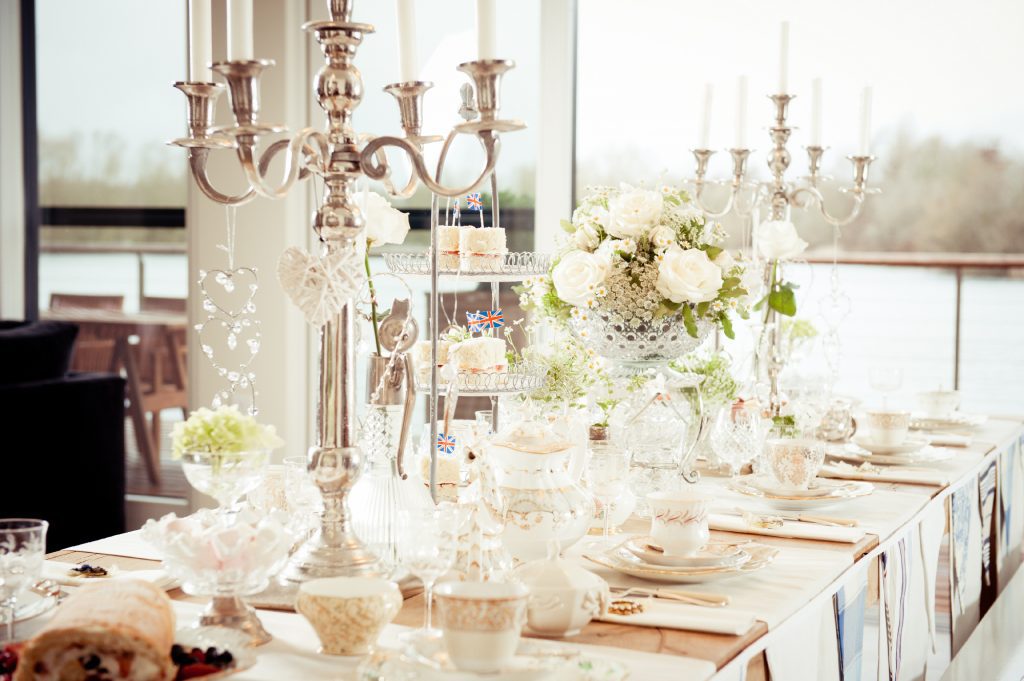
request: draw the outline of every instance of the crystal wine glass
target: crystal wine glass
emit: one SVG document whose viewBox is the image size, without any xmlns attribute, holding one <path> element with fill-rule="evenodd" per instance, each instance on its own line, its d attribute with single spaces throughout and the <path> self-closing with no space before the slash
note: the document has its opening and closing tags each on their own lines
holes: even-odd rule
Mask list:
<svg viewBox="0 0 1024 681">
<path fill-rule="evenodd" d="M 755 408 L 723 408 L 717 417 L 710 434 L 710 445 L 717 456 L 729 466 L 731 476 L 735 477 L 745 464 L 756 458 L 762 447 L 769 428 L 770 421 L 763 419 Z"/>
<path fill-rule="evenodd" d="M 398 517 L 400 532 L 398 546 L 398 554 L 402 565 L 414 576 L 420 579 L 424 586 L 425 616 L 423 628 L 413 634 L 417 638 L 439 638 L 442 632 L 432 627 L 432 603 L 433 587 L 437 579 L 446 573 L 454 564 L 456 553 L 457 514 L 449 503 L 440 506 L 425 509 L 402 511 Z"/>
<path fill-rule="evenodd" d="M 5 633 L 3 640 L 13 641 L 17 600 L 24 591 L 41 578 L 45 553 L 45 541 L 48 523 L 41 519 L 0 519 L 0 609 L 4 613 Z"/>
<path fill-rule="evenodd" d="M 869 368 L 869 382 L 872 389 L 882 393 L 883 403 L 883 410 L 887 408 L 887 404 L 888 394 L 897 392 L 902 386 L 903 373 L 901 368 L 892 366 L 874 366 Z"/>
<path fill-rule="evenodd" d="M 259 487 L 265 476 L 269 460 L 270 450 L 263 449 L 250 451 L 225 453 L 221 452 L 187 452 L 182 455 L 182 466 L 188 483 L 198 491 L 216 499 L 221 512 L 231 511 L 243 496 Z"/>
<path fill-rule="evenodd" d="M 602 516 L 603 537 L 607 538 L 610 534 L 610 513 L 612 504 L 624 493 L 629 480 L 629 471 L 630 459 L 628 451 L 615 445 L 606 439 L 605 441 L 591 441 L 589 459 L 587 465 L 587 481 L 591 492 L 600 504 Z"/>
</svg>

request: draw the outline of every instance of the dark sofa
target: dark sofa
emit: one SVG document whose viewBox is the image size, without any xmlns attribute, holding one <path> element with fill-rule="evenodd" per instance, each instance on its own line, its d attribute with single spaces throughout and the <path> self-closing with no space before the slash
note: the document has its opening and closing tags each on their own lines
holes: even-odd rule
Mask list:
<svg viewBox="0 0 1024 681">
<path fill-rule="evenodd" d="M 38 517 L 50 522 L 46 547 L 51 551 L 125 531 L 125 511 L 124 378 L 112 373 L 68 373 L 77 327 L 61 321 L 30 322 L 0 322 L 0 517 Z"/>
</svg>

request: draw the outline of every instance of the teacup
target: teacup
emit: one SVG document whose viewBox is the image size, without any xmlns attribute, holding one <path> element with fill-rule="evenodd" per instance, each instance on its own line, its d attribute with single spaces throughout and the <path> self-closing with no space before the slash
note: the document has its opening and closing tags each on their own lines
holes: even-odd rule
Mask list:
<svg viewBox="0 0 1024 681">
<path fill-rule="evenodd" d="M 875 444 L 889 446 L 902 444 L 908 436 L 911 416 L 909 412 L 901 411 L 872 411 L 867 413 L 870 438 Z"/>
<path fill-rule="evenodd" d="M 296 610 L 308 620 L 315 630 L 322 646 L 320 652 L 325 654 L 350 656 L 368 654 L 385 626 L 394 619 L 402 605 L 401 592 L 395 583 L 379 578 L 357 577 L 338 577 L 311 580 L 300 585 L 296 602 Z"/>
<path fill-rule="evenodd" d="M 918 398 L 921 407 L 927 416 L 935 418 L 939 418 L 946 417 L 955 412 L 960 403 L 960 395 L 958 391 L 954 390 L 938 390 L 919 393 Z"/>
<path fill-rule="evenodd" d="M 665 555 L 686 556 L 692 555 L 708 543 L 709 537 L 708 514 L 712 499 L 711 495 L 698 488 L 686 490 L 654 492 L 647 495 L 647 500 L 651 510 L 651 537 L 663 548 Z"/>
<path fill-rule="evenodd" d="M 797 490 L 806 490 L 817 476 L 824 462 L 825 450 L 822 442 L 810 439 L 775 439 L 766 441 L 765 460 L 770 475 L 783 488 Z"/>
<path fill-rule="evenodd" d="M 459 670 L 478 673 L 495 673 L 505 668 L 514 656 L 519 642 L 521 629 L 526 620 L 528 590 L 523 584 L 488 582 L 448 582 L 438 586 L 434 591 L 437 616 L 449 658 Z"/>
</svg>

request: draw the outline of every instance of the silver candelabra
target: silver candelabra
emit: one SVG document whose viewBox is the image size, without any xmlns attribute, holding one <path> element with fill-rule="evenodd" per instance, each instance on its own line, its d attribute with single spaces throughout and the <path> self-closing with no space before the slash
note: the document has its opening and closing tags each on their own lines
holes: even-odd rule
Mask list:
<svg viewBox="0 0 1024 681">
<path fill-rule="evenodd" d="M 353 62 L 363 38 L 374 31 L 373 25 L 351 22 L 353 0 L 328 0 L 330 20 L 309 22 L 302 26 L 319 43 L 326 61 L 314 78 L 315 96 L 326 117 L 326 129 L 304 128 L 289 139 L 276 140 L 258 152 L 257 143 L 262 136 L 285 132 L 284 127 L 259 121 L 259 82 L 262 72 L 275 63 L 270 60 L 230 60 L 213 63 L 212 69 L 225 79 L 235 125 L 213 128 L 214 106 L 225 85 L 206 82 L 179 82 L 174 85 L 186 95 L 188 106 L 188 135 L 170 143 L 187 148 L 191 173 L 201 191 L 216 203 L 240 205 L 258 197 L 283 198 L 297 181 L 314 176 L 325 185 L 324 197 L 312 220 L 325 255 L 353 253 L 365 221 L 352 191 L 361 176 L 383 181 L 392 193 L 409 197 L 421 182 L 436 196 L 456 196 L 471 191 L 493 173 L 500 146 L 498 134 L 523 128 L 522 122 L 499 118 L 501 78 L 514 62 L 499 59 L 471 61 L 457 67 L 471 79 L 476 93 L 476 115 L 455 126 L 451 134 L 475 135 L 486 152 L 485 168 L 475 180 L 462 187 L 445 186 L 427 170 L 422 151 L 423 145 L 442 138 L 422 135 L 422 99 L 433 83 L 419 81 L 394 83 L 383 88 L 397 100 L 403 136 L 359 137 L 352 127 L 352 114 L 364 96 L 361 73 Z M 377 560 L 352 533 L 345 500 L 362 467 L 362 456 L 355 442 L 355 304 L 351 297 L 340 313 L 327 321 L 320 331 L 317 443 L 309 452 L 309 467 L 325 500 L 319 530 L 293 557 L 284 575 L 293 582 L 327 576 L 377 573 Z M 233 148 L 249 185 L 241 194 L 229 195 L 214 189 L 206 170 L 210 151 Z M 413 171 L 403 189 L 396 190 L 385 154 L 386 147 L 398 148 L 408 156 Z M 266 176 L 273 159 L 284 151 L 284 176 L 276 186 Z"/>
<path fill-rule="evenodd" d="M 696 161 L 695 176 L 688 181 L 694 185 L 694 202 L 708 217 L 717 218 L 731 213 L 747 219 L 759 208 L 766 208 L 770 220 L 788 220 L 792 206 L 806 209 L 816 206 L 826 223 L 837 229 L 857 219 L 867 196 L 880 190 L 867 187 L 869 165 L 877 158 L 866 153 L 847 156 L 853 165 L 853 185 L 839 190 L 852 197 L 853 204 L 845 216 L 840 217 L 829 211 L 818 184 L 822 181 L 821 164 L 826 147 L 815 145 L 805 147 L 808 157 L 808 175 L 796 181 L 788 181 L 785 176 L 792 158 L 787 146 L 793 128 L 787 124 L 789 105 L 796 96 L 792 94 L 768 95 L 775 107 L 774 121 L 768 130 L 772 145 L 766 160 L 773 178 L 765 182 L 747 181 L 747 166 L 752 150 L 747 148 L 728 149 L 732 159 L 732 178 L 728 180 L 729 194 L 723 206 L 716 210 L 706 200 L 704 193 L 708 184 L 724 184 L 707 178 L 708 167 L 714 150 L 703 148 L 691 149 Z M 782 407 L 779 381 L 784 365 L 782 350 L 782 327 L 778 312 L 766 305 L 765 328 L 771 327 L 767 372 L 769 380 L 769 412 L 772 417 L 779 416 Z M 781 280 L 782 263 L 776 260 L 768 263 L 765 274 L 766 284 L 769 289 Z"/>
</svg>

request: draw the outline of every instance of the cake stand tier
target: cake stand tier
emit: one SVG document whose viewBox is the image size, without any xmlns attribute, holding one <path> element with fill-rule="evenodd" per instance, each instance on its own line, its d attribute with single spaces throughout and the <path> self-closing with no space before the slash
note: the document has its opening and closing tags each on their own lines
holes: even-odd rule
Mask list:
<svg viewBox="0 0 1024 681">
<path fill-rule="evenodd" d="M 438 271 L 440 275 L 459 277 L 465 281 L 488 282 L 516 282 L 534 276 L 546 275 L 550 268 L 552 259 L 551 254 L 534 252 L 512 252 L 506 254 L 498 261 L 484 269 L 471 269 L 460 267 L 445 267 L 439 258 Z M 431 272 L 431 260 L 429 251 L 421 252 L 400 252 L 383 254 L 384 261 L 392 273 L 400 275 L 415 276 L 429 276 Z"/>
</svg>

